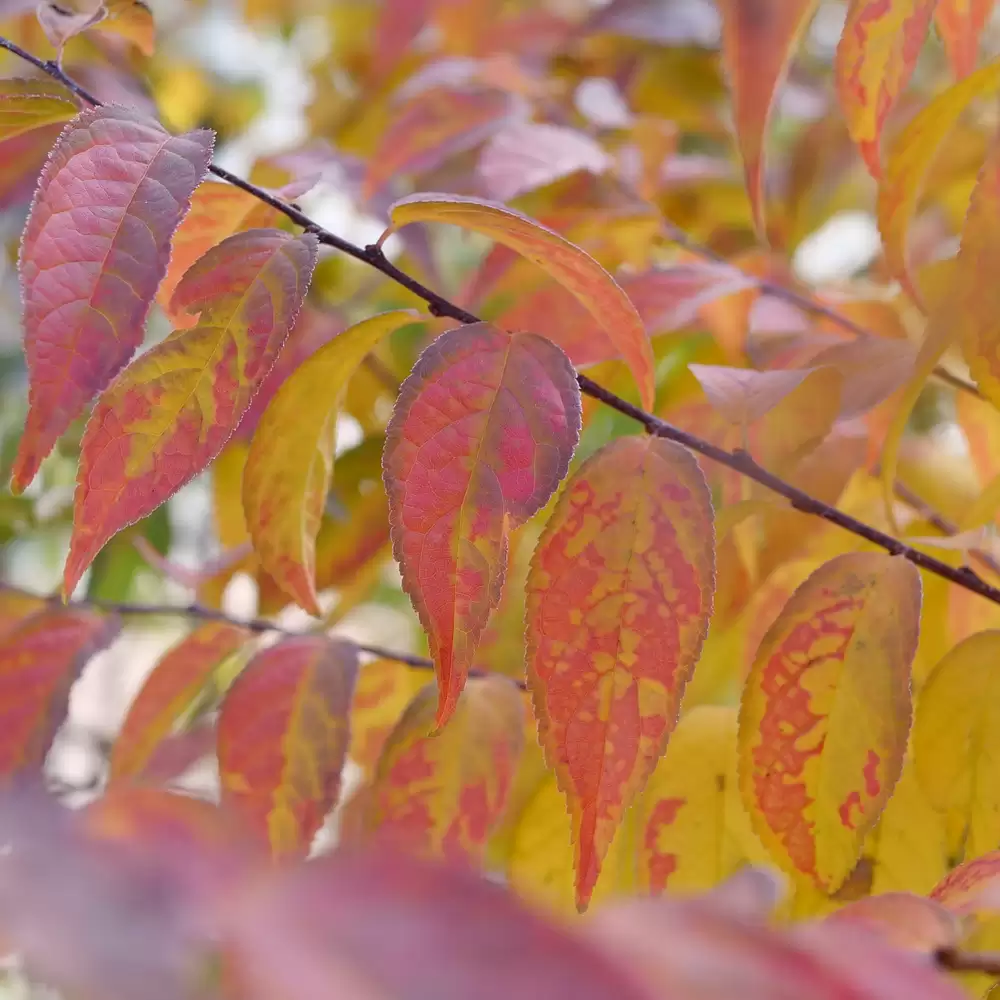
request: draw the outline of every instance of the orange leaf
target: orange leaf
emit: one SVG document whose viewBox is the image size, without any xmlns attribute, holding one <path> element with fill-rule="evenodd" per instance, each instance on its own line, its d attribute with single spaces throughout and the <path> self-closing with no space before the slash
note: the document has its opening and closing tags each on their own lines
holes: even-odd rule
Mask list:
<svg viewBox="0 0 1000 1000">
<path fill-rule="evenodd" d="M 310 233 L 296 238 L 279 230 L 254 230 L 231 237 L 200 259 L 185 275 L 173 298 L 175 307 L 201 312 L 198 324 L 190 330 L 176 331 L 129 366 L 99 400 L 83 435 L 70 551 L 64 571 L 63 593 L 69 595 L 102 546 L 123 527 L 147 515 L 203 470 L 223 448 L 271 366 L 297 315 L 316 261 L 317 241 Z"/>
<path fill-rule="evenodd" d="M 320 614 L 316 584 L 316 541 L 333 473 L 333 462 L 338 412 L 347 383 L 367 355 L 383 337 L 418 318 L 413 310 L 399 310 L 372 316 L 343 331 L 298 366 L 278 390 L 261 419 L 252 440 L 243 478 L 243 504 L 250 535 L 263 568 L 288 595 L 316 617 Z"/>
<path fill-rule="evenodd" d="M 220 662 L 236 652 L 250 640 L 252 633 L 241 627 L 224 623 L 207 623 L 174 645 L 156 664 L 132 702 L 112 749 L 109 770 L 109 782 L 131 779 L 141 779 L 160 742 L 168 735 L 178 719 L 193 701 Z"/>
<path fill-rule="evenodd" d="M 996 0 L 937 0 L 935 23 L 956 78 L 960 79 L 972 73 L 977 61 L 980 37 L 992 13 Z"/>
<path fill-rule="evenodd" d="M 437 736 L 429 735 L 435 720 L 437 696 L 434 685 L 427 685 L 412 701 L 386 741 L 367 797 L 364 826 L 368 834 L 397 848 L 423 856 L 442 858 L 449 862 L 479 863 L 491 831 L 501 818 L 522 749 L 524 713 L 520 692 L 510 680 L 493 675 L 470 678 L 457 704 L 451 723 Z"/>
<path fill-rule="evenodd" d="M 880 141 L 884 126 L 909 80 L 926 37 L 936 0 L 851 0 L 846 22 L 836 53 L 835 74 L 839 101 L 852 138 L 859 148 L 870 173 L 878 180 L 882 173 Z"/>
<path fill-rule="evenodd" d="M 602 862 L 626 808 L 642 789 L 663 752 L 677 717 L 681 695 L 697 661 L 707 630 L 714 586 L 714 535 L 710 495 L 694 456 L 679 446 L 655 437 L 625 437 L 613 441 L 582 465 L 563 491 L 537 545 L 527 586 L 526 607 L 527 667 L 542 747 L 568 801 L 575 848 L 578 906 L 586 907 Z"/>
<path fill-rule="evenodd" d="M 437 194 L 418 194 L 398 201 L 389 209 L 393 226 L 398 228 L 414 222 L 443 222 L 478 232 L 512 249 L 537 265 L 574 295 L 600 323 L 632 372 L 638 385 L 642 404 L 648 408 L 652 406 L 655 388 L 652 350 L 642 321 L 628 297 L 601 265 L 584 251 L 553 231 L 511 209 L 479 199 Z"/>
<path fill-rule="evenodd" d="M 722 52 L 732 94 L 733 115 L 755 226 L 762 236 L 765 231 L 763 188 L 765 134 L 777 91 L 782 83 L 793 52 L 817 6 L 816 0 L 720 0 L 718 6 L 722 19 Z"/>
<path fill-rule="evenodd" d="M 381 659 L 362 666 L 359 671 L 351 708 L 351 743 L 348 756 L 368 773 L 375 767 L 385 742 L 407 707 L 426 685 L 427 672 L 393 660 Z"/>
<path fill-rule="evenodd" d="M 95 394 L 101 391 L 126 364 L 142 340 L 145 320 L 169 258 L 169 241 L 210 161 L 214 137 L 206 129 L 175 137 L 131 107 L 105 106 L 84 111 L 64 129 L 42 172 L 21 243 L 19 269 L 24 305 L 25 351 L 29 376 L 29 413 L 12 474 L 12 489 L 19 493 L 31 482 L 40 464 L 60 436 Z"/>
<path fill-rule="evenodd" d="M 155 49 L 155 26 L 151 8 L 142 0 L 103 0 L 103 5 L 106 11 L 106 18 L 93 26 L 99 31 L 116 34 L 134 44 L 142 54 L 148 57 L 153 56 Z"/>
<path fill-rule="evenodd" d="M 741 789 L 756 831 L 775 860 L 793 874 L 803 873 L 828 892 L 836 891 L 854 868 L 865 837 L 885 805 L 900 774 L 910 723 L 910 665 L 916 650 L 920 605 L 920 579 L 917 570 L 905 560 L 880 553 L 849 553 L 824 564 L 796 590 L 762 640 L 748 676 L 741 703 L 739 745 Z"/>
<path fill-rule="evenodd" d="M 24 773 L 38 775 L 54 737 L 67 712 L 70 689 L 89 659 L 110 644 L 119 633 L 122 624 L 117 618 L 81 608 L 53 608 L 30 615 L 4 632 L 0 648 L 0 783 L 5 784 Z"/>
<path fill-rule="evenodd" d="M 402 582 L 428 634 L 440 690 L 437 726 L 443 726 L 455 708 L 488 618 L 500 599 L 507 562 L 508 533 L 543 507 L 567 471 L 580 429 L 580 396 L 572 368 L 558 347 L 533 334 L 507 334 L 483 322 L 444 333 L 426 349 L 402 386 L 387 432 L 383 466 L 389 502 L 393 551 L 402 573 Z"/>
<path fill-rule="evenodd" d="M 287 638 L 255 655 L 230 688 L 222 704 L 218 724 L 218 753 L 223 802 L 245 816 L 253 832 L 269 842 L 274 857 L 304 856 L 338 797 L 349 738 L 348 716 L 357 669 L 357 657 L 354 646 L 318 635 Z"/>
<path fill-rule="evenodd" d="M 176 328 L 186 328 L 194 324 L 194 318 L 170 309 L 171 299 L 185 272 L 201 257 L 225 238 L 243 230 L 274 227 L 280 219 L 279 212 L 234 185 L 204 180 L 194 192 L 188 212 L 174 234 L 171 244 L 170 262 L 155 298 Z"/>
<path fill-rule="evenodd" d="M 46 607 L 48 602 L 44 598 L 29 594 L 0 583 L 0 636 L 17 626 L 25 619 Z"/>
<path fill-rule="evenodd" d="M 884 175 L 880 181 L 877 204 L 877 216 L 884 247 L 885 261 L 890 274 L 898 280 L 916 303 L 921 304 L 921 297 L 910 270 L 908 255 L 909 232 L 928 172 L 941 145 L 968 105 L 975 97 L 992 93 L 1000 86 L 1000 58 L 984 66 L 938 95 L 913 118 L 895 139 L 889 152 Z"/>
</svg>

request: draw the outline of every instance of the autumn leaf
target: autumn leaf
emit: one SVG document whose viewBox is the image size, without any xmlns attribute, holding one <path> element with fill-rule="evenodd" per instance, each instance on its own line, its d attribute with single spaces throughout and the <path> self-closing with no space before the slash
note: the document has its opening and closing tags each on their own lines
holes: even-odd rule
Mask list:
<svg viewBox="0 0 1000 1000">
<path fill-rule="evenodd" d="M 29 594 L 4 584 L 0 584 L 0 637 L 18 625 L 25 619 L 46 607 L 47 602 L 44 598 Z"/>
<path fill-rule="evenodd" d="M 908 247 L 910 230 L 927 175 L 938 151 L 968 105 L 976 96 L 987 96 L 1000 88 L 1000 59 L 987 64 L 942 92 L 920 110 L 894 140 L 888 155 L 884 175 L 880 181 L 877 202 L 877 220 L 883 244 L 886 265 L 891 276 L 898 279 L 914 301 L 920 304 L 922 299 L 910 269 Z"/>
<path fill-rule="evenodd" d="M 263 567 L 287 593 L 312 615 L 320 615 L 316 585 L 316 541 L 332 476 L 337 421 L 342 395 L 351 376 L 380 340 L 394 330 L 420 318 L 414 310 L 399 310 L 376 315 L 348 328 L 302 363 L 283 383 L 261 419 L 251 443 L 243 479 L 243 504 L 251 539 Z"/>
<path fill-rule="evenodd" d="M 836 891 L 854 868 L 865 836 L 886 803 L 899 776 L 910 725 L 909 669 L 916 649 L 920 607 L 920 578 L 915 568 L 900 558 L 878 553 L 849 553 L 826 562 L 796 590 L 760 643 L 747 679 L 740 710 L 739 753 L 740 786 L 756 831 L 776 862 L 793 874 L 804 875 L 828 892 Z"/>
<path fill-rule="evenodd" d="M 151 57 L 155 50 L 155 26 L 151 8 L 142 0 L 102 0 L 107 15 L 94 27 L 100 31 L 118 35 L 135 45 L 144 56 Z"/>
<path fill-rule="evenodd" d="M 142 340 L 144 324 L 157 287 L 167 268 L 170 238 L 187 210 L 191 195 L 207 169 L 212 152 L 213 134 L 204 130 L 174 137 L 133 109 L 110 105 L 83 112 L 65 128 L 42 173 L 21 242 L 19 269 L 24 305 L 25 351 L 29 375 L 29 412 L 11 479 L 11 490 L 19 493 L 32 481 L 40 464 L 59 437 L 95 394 L 101 391 L 126 364 Z"/>
<path fill-rule="evenodd" d="M 950 650 L 932 672 L 920 692 L 914 719 L 913 752 L 917 775 L 922 788 L 933 805 L 949 815 L 952 824 L 962 831 L 960 848 L 967 859 L 982 854 L 1000 844 L 1000 793 L 993 778 L 993 761 L 1000 756 L 1000 742 L 995 748 L 991 742 L 1000 731 L 993 717 L 996 700 L 990 695 L 995 673 L 993 665 L 1000 646 L 1000 631 L 986 631 L 970 637 Z"/>
<path fill-rule="evenodd" d="M 78 10 L 75 5 L 68 7 L 53 0 L 41 0 L 36 9 L 36 17 L 46 37 L 57 53 L 57 57 L 61 60 L 63 50 L 68 41 L 82 32 L 100 23 L 107 15 L 107 9 L 103 3 L 84 5 L 90 9 Z"/>
<path fill-rule="evenodd" d="M 974 72 L 978 54 L 980 37 L 989 19 L 995 5 L 995 0 L 937 0 L 935 11 L 935 24 L 956 78 L 960 79 Z"/>
<path fill-rule="evenodd" d="M 425 687 L 409 705 L 384 744 L 368 796 L 363 824 L 368 837 L 414 854 L 445 859 L 450 863 L 476 863 L 482 856 L 490 832 L 501 817 L 523 744 L 523 707 L 517 687 L 505 677 L 471 677 L 459 699 L 449 725 L 437 736 L 429 735 L 435 723 L 437 693 L 433 684 Z"/>
<path fill-rule="evenodd" d="M 633 809 L 633 821 L 637 828 L 636 845 L 637 888 L 643 891 L 679 893 L 710 890 L 748 863 L 766 864 L 768 858 L 752 829 L 740 796 L 736 775 L 737 714 L 733 708 L 707 705 L 694 708 L 681 717 L 666 749 Z"/>
<path fill-rule="evenodd" d="M 168 735 L 180 717 L 192 703 L 220 662 L 240 650 L 252 638 L 252 633 L 242 627 L 225 623 L 206 623 L 171 647 L 157 663 L 132 701 L 112 749 L 109 768 L 109 782 L 141 779 L 160 742 Z"/>
<path fill-rule="evenodd" d="M 776 96 L 785 76 L 790 59 L 817 6 L 816 0 L 727 0 L 719 0 L 718 6 L 722 21 L 722 54 L 732 96 L 734 123 L 755 225 L 760 235 L 765 233 L 764 198 L 764 148 L 766 131 Z"/>
<path fill-rule="evenodd" d="M 350 714 L 351 740 L 349 757 L 367 773 L 375 768 L 386 740 L 410 703 L 426 685 L 427 672 L 394 660 L 380 659 L 360 667 L 354 691 Z"/>
<path fill-rule="evenodd" d="M 930 897 L 955 913 L 966 914 L 985 912 L 1000 913 L 1000 850 L 995 850 L 954 867 L 931 891 Z"/>
<path fill-rule="evenodd" d="M 580 432 L 580 398 L 572 367 L 557 346 L 533 334 L 507 334 L 483 322 L 444 333 L 426 349 L 402 386 L 387 432 L 383 467 L 389 503 L 393 551 L 402 573 L 402 582 L 428 634 L 441 694 L 436 725 L 443 726 L 454 710 L 491 611 L 499 604 L 505 572 L 509 532 L 543 507 L 565 475 Z"/>
<path fill-rule="evenodd" d="M 357 669 L 357 655 L 353 645 L 318 635 L 287 638 L 256 654 L 231 686 L 220 708 L 217 743 L 223 804 L 244 816 L 254 834 L 268 843 L 275 857 L 306 856 L 314 837 L 337 800 L 349 739 L 348 717 Z"/>
<path fill-rule="evenodd" d="M 380 138 L 378 147 L 369 161 L 361 198 L 367 202 L 380 193 L 398 175 L 420 175 L 436 168 L 450 158 L 480 144 L 508 122 L 524 117 L 523 104 L 499 90 L 470 87 L 463 89 L 442 86 L 423 91 L 401 105 Z"/>
<path fill-rule="evenodd" d="M 418 194 L 396 202 L 389 211 L 392 224 L 396 229 L 415 222 L 444 222 L 477 232 L 515 251 L 535 264 L 574 295 L 600 323 L 634 374 L 643 406 L 651 407 L 654 394 L 654 373 L 652 353 L 643 323 L 626 295 L 604 268 L 584 251 L 553 231 L 508 208 L 477 199 L 435 194 Z"/>
<path fill-rule="evenodd" d="M 896 0 L 887 4 L 882 0 L 851 0 L 846 21 L 836 53 L 835 74 L 839 101 L 852 138 L 858 146 L 869 172 L 877 179 L 882 176 L 881 137 L 886 121 L 908 83 L 923 45 L 937 0 Z"/>
<path fill-rule="evenodd" d="M 82 439 L 70 552 L 64 570 L 64 591 L 68 596 L 101 547 L 123 527 L 150 513 L 202 470 L 222 450 L 271 366 L 299 310 L 315 263 L 317 243 L 313 235 L 294 237 L 277 230 L 255 230 L 230 237 L 199 260 L 186 274 L 174 294 L 173 305 L 201 315 L 195 328 L 176 332 L 138 358 L 99 399 Z"/>
<path fill-rule="evenodd" d="M 481 151 L 477 168 L 490 197 L 502 201 L 510 200 L 581 170 L 600 175 L 611 168 L 612 159 L 599 143 L 581 131 L 567 127 L 541 123 L 526 122 L 511 124 L 498 131 L 486 144 Z"/>
<path fill-rule="evenodd" d="M 526 590 L 527 669 L 542 746 L 569 804 L 575 849 L 578 906 L 586 907 L 607 849 L 626 809 L 643 788 L 665 748 L 678 713 L 681 696 L 693 670 L 707 632 L 714 587 L 714 535 L 710 497 L 703 476 L 693 456 L 680 446 L 655 437 L 624 437 L 610 443 L 582 465 L 561 494 L 536 548 Z"/>
<path fill-rule="evenodd" d="M 176 328 L 185 328 L 195 324 L 195 319 L 179 311 L 171 311 L 170 304 L 173 294 L 184 273 L 201 257 L 224 239 L 238 232 L 250 229 L 275 227 L 280 218 L 277 211 L 243 190 L 232 185 L 206 180 L 199 185 L 191 197 L 190 209 L 173 235 L 169 265 L 157 291 L 156 299 Z"/>
<path fill-rule="evenodd" d="M 32 613 L 4 631 L 0 648 L 0 784 L 6 784 L 23 775 L 39 775 L 53 739 L 67 715 L 70 689 L 91 657 L 109 645 L 119 633 L 122 624 L 117 617 L 82 608 L 53 608 Z"/>
<path fill-rule="evenodd" d="M 7 140 L 47 125 L 57 124 L 70 120 L 78 113 L 78 109 L 65 88 L 51 81 L 43 79 L 2 79 L 0 83 L 0 140 Z"/>
</svg>

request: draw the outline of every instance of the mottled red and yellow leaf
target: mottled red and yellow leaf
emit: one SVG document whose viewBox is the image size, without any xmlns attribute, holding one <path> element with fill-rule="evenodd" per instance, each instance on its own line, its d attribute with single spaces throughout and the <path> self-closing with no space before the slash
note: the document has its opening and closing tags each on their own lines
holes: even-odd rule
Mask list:
<svg viewBox="0 0 1000 1000">
<path fill-rule="evenodd" d="M 64 592 L 68 595 L 101 548 L 119 530 L 151 512 L 204 469 L 223 448 L 271 366 L 296 317 L 315 265 L 317 241 L 310 233 L 296 238 L 277 230 L 254 230 L 230 237 L 199 260 L 185 275 L 174 296 L 174 306 L 201 313 L 196 327 L 176 332 L 138 358 L 100 398 L 83 435 L 70 550 L 64 572 Z"/>
<path fill-rule="evenodd" d="M 917 569 L 900 558 L 878 553 L 849 553 L 825 563 L 796 590 L 762 640 L 747 679 L 740 710 L 739 753 L 740 786 L 755 829 L 774 859 L 793 874 L 805 875 L 829 893 L 839 888 L 856 865 L 866 833 L 872 828 L 900 775 L 911 720 L 910 667 L 917 645 L 920 605 L 920 581 Z"/>
<path fill-rule="evenodd" d="M 914 117 L 893 141 L 879 187 L 877 206 L 877 217 L 884 248 L 885 261 L 890 274 L 900 282 L 916 303 L 921 303 L 921 296 L 910 270 L 908 251 L 909 234 L 926 178 L 941 145 L 966 108 L 975 97 L 993 94 L 1000 86 L 1000 58 L 984 66 L 939 94 Z"/>
<path fill-rule="evenodd" d="M 192 194 L 208 167 L 213 145 L 212 133 L 203 130 L 175 137 L 133 109 L 110 105 L 83 112 L 64 129 L 43 171 L 22 238 L 19 267 L 24 309 L 24 341 L 29 377 L 29 411 L 10 485 L 16 493 L 27 487 L 57 439 L 93 397 L 124 367 L 142 340 L 146 317 L 168 263 L 170 238 L 186 212 Z"/>
<path fill-rule="evenodd" d="M 858 146 L 869 172 L 877 179 L 882 175 L 881 137 L 886 122 L 910 79 L 928 31 L 936 0 L 851 0 L 844 29 L 837 50 L 834 69 L 839 102 L 852 138 Z"/>
<path fill-rule="evenodd" d="M 326 816 L 337 802 L 349 740 L 349 713 L 357 668 L 357 653 L 352 645 L 317 635 L 288 638 L 255 655 L 230 688 L 222 704 L 218 724 L 218 753 L 223 804 L 244 815 L 255 835 L 267 841 L 274 857 L 305 856 Z"/>
<path fill-rule="evenodd" d="M 763 235 L 765 228 L 763 181 L 765 135 L 777 92 L 785 76 L 791 57 L 817 6 L 816 0 L 719 0 L 718 6 L 722 19 L 722 52 L 732 96 L 734 124 L 745 173 L 747 190 L 757 231 Z"/>
<path fill-rule="evenodd" d="M 656 437 L 624 437 L 610 443 L 582 465 L 563 491 L 537 545 L 526 589 L 527 672 L 543 749 L 569 804 L 575 849 L 578 903 L 582 909 L 589 899 L 605 855 L 624 812 L 644 786 L 664 750 L 678 714 L 681 696 L 696 663 L 707 632 L 714 587 L 714 532 L 711 502 L 703 474 L 692 455 L 679 446 Z"/>
<path fill-rule="evenodd" d="M 980 37 L 992 13 L 996 0 L 937 0 L 935 12 L 935 24 L 956 78 L 960 79 L 974 72 L 977 61 Z"/>
<path fill-rule="evenodd" d="M 460 697 L 449 725 L 437 736 L 429 735 L 435 723 L 437 696 L 434 684 L 426 686 L 412 701 L 386 741 L 367 798 L 363 822 L 366 836 L 424 857 L 441 858 L 451 863 L 478 863 L 490 833 L 502 815 L 523 745 L 524 712 L 520 692 L 510 680 L 496 676 L 471 677 Z"/>
<path fill-rule="evenodd" d="M 704 705 L 682 715 L 663 755 L 633 809 L 633 821 L 637 827 L 635 860 L 638 892 L 698 892 L 712 889 L 747 863 L 766 864 L 769 858 L 752 829 L 739 792 L 736 769 L 737 715 L 735 708 Z"/>
<path fill-rule="evenodd" d="M 160 742 L 169 734 L 180 717 L 192 703 L 220 662 L 238 651 L 251 639 L 252 633 L 241 627 L 225 623 L 207 623 L 174 645 L 156 664 L 132 702 L 112 748 L 109 767 L 109 782 L 141 779 Z"/>
<path fill-rule="evenodd" d="M 51 81 L 34 79 L 2 79 L 0 83 L 0 140 L 7 140 L 43 126 L 65 122 L 77 115 L 78 109 L 66 88 Z"/>
<path fill-rule="evenodd" d="M 428 634 L 440 691 L 437 725 L 442 727 L 455 708 L 488 618 L 500 599 L 507 559 L 508 533 L 543 507 L 565 475 L 578 438 L 581 418 L 580 397 L 573 369 L 563 353 L 549 341 L 533 334 L 508 334 L 482 322 L 444 333 L 426 349 L 402 386 L 387 432 L 383 465 L 390 510 L 393 551 L 402 573 L 402 582 Z"/>
<path fill-rule="evenodd" d="M 82 608 L 53 608 L 30 615 L 4 632 L 0 646 L 0 785 L 26 774 L 39 775 L 56 732 L 65 719 L 71 687 L 91 657 L 109 645 L 119 633 L 122 624 L 117 618 Z"/>
<path fill-rule="evenodd" d="M 584 251 L 553 231 L 511 209 L 478 199 L 438 194 L 418 194 L 398 201 L 391 207 L 390 216 L 395 228 L 418 222 L 443 222 L 478 232 L 512 249 L 541 268 L 576 297 L 599 322 L 635 377 L 643 406 L 652 407 L 655 386 L 652 350 L 642 321 L 628 297 L 601 265 Z"/>
<path fill-rule="evenodd" d="M 408 309 L 375 315 L 347 329 L 304 361 L 283 383 L 262 416 L 252 440 L 243 477 L 243 505 L 251 538 L 262 566 L 285 592 L 313 615 L 320 615 L 316 585 L 316 541 L 332 477 L 337 420 L 344 389 L 359 365 L 383 337 L 418 318 L 418 314 Z"/>
<path fill-rule="evenodd" d="M 172 311 L 170 305 L 173 294 L 185 272 L 202 256 L 228 236 L 247 229 L 274 227 L 281 217 L 277 211 L 243 190 L 232 185 L 213 181 L 203 181 L 194 192 L 188 212 L 173 236 L 169 265 L 157 291 L 156 299 L 176 328 L 187 328 L 197 321 L 181 311 Z"/>
</svg>

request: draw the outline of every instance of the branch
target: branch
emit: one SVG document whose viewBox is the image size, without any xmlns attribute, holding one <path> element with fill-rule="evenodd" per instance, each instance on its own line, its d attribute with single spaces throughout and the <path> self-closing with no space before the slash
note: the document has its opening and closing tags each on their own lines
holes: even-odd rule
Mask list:
<svg viewBox="0 0 1000 1000">
<path fill-rule="evenodd" d="M 827 521 L 930 573 L 934 574 L 1000 605 L 1000 589 L 989 584 L 969 567 L 956 568 L 907 545 L 898 539 L 823 502 L 767 471 L 743 450 L 728 451 L 680 429 L 628 402 L 582 374 L 578 374 L 577 379 L 581 392 L 637 422 L 649 433 L 677 443 L 760 484 L 788 501 L 794 509 Z M 210 171 L 269 205 L 306 230 L 316 235 L 319 242 L 345 253 L 374 268 L 424 301 L 432 315 L 452 318 L 462 323 L 481 322 L 478 317 L 430 289 L 389 261 L 377 243 L 363 248 L 349 242 L 320 226 L 299 209 L 261 188 L 213 164 Z M 0 35 L 0 46 L 29 62 L 68 87 L 80 98 L 94 105 L 101 103 L 77 84 L 57 65 L 39 59 Z M 786 289 L 786 294 L 799 295 Z"/>
<path fill-rule="evenodd" d="M 934 956 L 935 961 L 939 968 L 954 972 L 980 972 L 996 977 L 1000 977 L 1000 952 L 970 952 L 947 948 L 939 950 Z"/>
</svg>

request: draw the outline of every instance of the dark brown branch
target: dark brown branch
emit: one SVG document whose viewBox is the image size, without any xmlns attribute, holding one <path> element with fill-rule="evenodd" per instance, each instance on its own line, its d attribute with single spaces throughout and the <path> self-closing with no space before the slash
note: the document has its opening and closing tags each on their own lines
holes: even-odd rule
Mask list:
<svg viewBox="0 0 1000 1000">
<path fill-rule="evenodd" d="M 727 451 L 676 427 L 630 403 L 579 373 L 577 379 L 582 392 L 637 422 L 649 433 L 673 441 L 754 481 L 789 501 L 794 509 L 827 521 L 925 570 L 1000 605 L 1000 588 L 993 587 L 968 567 L 954 568 L 853 517 L 797 488 L 764 469 L 744 450 Z M 291 220 L 316 235 L 319 241 L 371 266 L 424 301 L 433 315 L 452 318 L 462 323 L 479 323 L 478 317 L 430 289 L 389 261 L 378 244 L 361 248 L 337 236 L 317 224 L 300 210 L 267 191 L 214 165 L 210 169 L 217 176 L 239 187 L 282 213 Z M 0 46 L 23 58 L 67 86 L 81 98 L 97 105 L 98 100 L 78 86 L 56 65 L 39 60 L 8 40 L 0 37 Z"/>
<path fill-rule="evenodd" d="M 1000 953 L 994 952 L 981 952 L 961 951 L 954 949 L 941 949 L 934 955 L 937 966 L 945 970 L 955 972 L 978 972 L 1000 978 Z"/>
</svg>

